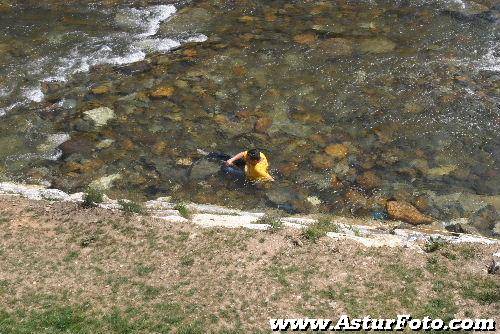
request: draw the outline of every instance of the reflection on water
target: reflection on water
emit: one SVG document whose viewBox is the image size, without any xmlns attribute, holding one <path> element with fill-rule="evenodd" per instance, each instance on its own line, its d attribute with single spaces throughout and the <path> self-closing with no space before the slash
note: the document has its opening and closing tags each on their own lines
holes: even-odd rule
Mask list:
<svg viewBox="0 0 500 334">
<path fill-rule="evenodd" d="M 0 81 L 5 116 L 0 121 L 2 136 L 0 140 L 1 171 L 10 178 L 28 181 L 45 181 L 61 189 L 77 191 L 103 176 L 119 175 L 109 192 L 145 197 L 169 195 L 179 199 L 252 208 L 276 206 L 295 212 L 324 211 L 362 214 L 381 210 L 387 198 L 394 197 L 411 201 L 422 210 L 440 218 L 464 216 L 465 208 L 436 207 L 433 197 L 451 193 L 470 193 L 492 196 L 500 194 L 498 163 L 500 158 L 498 49 L 498 9 L 491 3 L 444 1 L 292 1 L 203 1 L 177 8 L 170 6 L 59 6 L 42 11 L 15 7 L 3 14 L 2 27 L 9 27 L 0 40 L 0 59 L 5 80 Z M 278 181 L 269 189 L 250 187 L 239 189 L 217 174 L 218 165 L 204 161 L 200 150 L 233 153 L 255 146 L 265 150 Z M 99 126 L 83 112 L 106 106 L 114 111 L 112 119 Z M 71 138 L 59 147 L 47 144 L 48 134 L 68 133 Z M 61 153 L 57 162 L 46 159 L 47 151 Z M 23 100 L 23 96 L 42 103 L 13 104 Z"/>
</svg>

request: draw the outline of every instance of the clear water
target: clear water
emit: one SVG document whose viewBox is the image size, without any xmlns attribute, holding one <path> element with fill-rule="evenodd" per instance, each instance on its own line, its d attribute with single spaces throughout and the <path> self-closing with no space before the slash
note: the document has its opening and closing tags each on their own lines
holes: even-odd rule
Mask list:
<svg viewBox="0 0 500 334">
<path fill-rule="evenodd" d="M 275 206 L 280 202 L 293 211 L 351 212 L 361 215 L 379 209 L 385 197 L 401 197 L 411 201 L 424 194 L 467 193 L 498 196 L 500 189 L 499 171 L 500 147 L 498 9 L 490 2 L 446 1 L 245 1 L 205 1 L 170 5 L 98 2 L 77 5 L 55 2 L 40 6 L 15 4 L 1 11 L 0 67 L 0 171 L 6 179 L 44 183 L 69 191 L 80 191 L 102 176 L 120 174 L 109 193 L 138 198 L 170 195 L 177 199 L 253 208 Z M 191 169 L 202 157 L 198 150 L 234 153 L 255 146 L 265 151 L 277 180 L 270 188 L 240 187 L 217 174 L 193 180 Z M 95 127 L 85 119 L 83 112 L 101 106 L 113 108 L 116 117 L 104 127 Z M 340 144 L 349 151 L 345 156 L 333 157 L 325 153 L 331 144 Z M 171 97 L 153 98 L 151 93 L 161 86 L 174 88 Z M 91 89 L 103 85 L 110 89 L 103 94 L 94 94 Z M 272 124 L 255 131 L 256 122 Z M 56 147 L 69 137 L 71 145 Z"/>
</svg>

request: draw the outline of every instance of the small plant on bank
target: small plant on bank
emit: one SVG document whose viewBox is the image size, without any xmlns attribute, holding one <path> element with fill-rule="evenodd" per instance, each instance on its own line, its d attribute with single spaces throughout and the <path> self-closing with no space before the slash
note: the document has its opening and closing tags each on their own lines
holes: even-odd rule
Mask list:
<svg viewBox="0 0 500 334">
<path fill-rule="evenodd" d="M 271 231 L 275 232 L 283 228 L 283 223 L 282 221 L 278 219 L 273 219 L 269 224 L 271 227 Z"/>
<path fill-rule="evenodd" d="M 134 213 L 139 214 L 144 213 L 144 208 L 141 204 L 131 201 L 127 201 L 122 199 L 118 201 L 123 211 L 130 213 Z"/>
<path fill-rule="evenodd" d="M 272 232 L 276 232 L 283 228 L 283 223 L 279 217 L 275 214 L 266 214 L 258 220 L 255 222 L 258 224 L 266 224 L 270 226 L 270 231 Z"/>
<path fill-rule="evenodd" d="M 104 195 L 102 191 L 94 188 L 88 188 L 85 193 L 84 195 L 83 202 L 83 206 L 86 207 L 94 207 L 103 202 L 104 200 Z"/>
<path fill-rule="evenodd" d="M 190 219 L 191 215 L 191 213 L 189 209 L 188 208 L 185 203 L 179 203 L 173 208 L 178 211 L 181 216 L 187 219 Z"/>
<path fill-rule="evenodd" d="M 425 252 L 430 253 L 434 252 L 440 249 L 445 245 L 445 241 L 441 238 L 440 237 L 434 238 L 436 237 L 430 237 L 429 241 L 426 243 L 424 248 Z"/>
<path fill-rule="evenodd" d="M 334 224 L 328 219 L 321 219 L 316 222 L 310 225 L 305 228 L 302 233 L 305 239 L 316 242 L 322 237 L 326 236 L 328 232 L 338 232 L 338 225 Z"/>
</svg>

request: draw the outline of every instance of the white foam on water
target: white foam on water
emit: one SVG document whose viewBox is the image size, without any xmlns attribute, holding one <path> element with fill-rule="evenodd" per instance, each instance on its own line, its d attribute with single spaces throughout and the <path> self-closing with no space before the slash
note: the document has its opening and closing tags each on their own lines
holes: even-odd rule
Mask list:
<svg viewBox="0 0 500 334">
<path fill-rule="evenodd" d="M 142 50 L 152 52 L 156 51 L 163 52 L 169 51 L 182 45 L 180 42 L 169 38 L 164 39 L 146 39 L 137 41 L 134 45 Z"/>
<path fill-rule="evenodd" d="M 4 108 L 0 108 L 0 117 L 5 115 L 8 112 L 18 106 L 22 104 L 21 102 L 17 102 L 9 106 Z"/>
<path fill-rule="evenodd" d="M 33 87 L 25 89 L 23 92 L 23 96 L 27 98 L 29 100 L 35 102 L 40 102 L 43 100 L 44 96 L 43 92 L 41 91 L 41 87 L 39 86 L 35 87 Z"/>
<path fill-rule="evenodd" d="M 186 39 L 185 42 L 188 43 L 192 42 L 199 43 L 204 42 L 208 40 L 208 38 L 207 36 L 203 34 L 198 34 L 200 35 L 193 36 Z"/>
<path fill-rule="evenodd" d="M 140 37 L 144 37 L 151 36 L 155 35 L 158 31 L 160 27 L 160 23 L 164 21 L 174 14 L 176 10 L 175 6 L 171 5 L 158 5 L 160 6 L 155 6 L 148 8 L 149 11 L 152 15 L 151 19 L 147 23 L 147 31 L 143 33 L 138 35 Z"/>
<path fill-rule="evenodd" d="M 119 11 L 115 16 L 115 24 L 122 30 L 103 36 L 96 36 L 83 31 L 68 32 L 67 35 L 78 34 L 81 41 L 68 51 L 58 55 L 59 50 L 55 49 L 53 55 L 47 55 L 33 61 L 29 66 L 28 73 L 36 76 L 29 81 L 50 82 L 66 82 L 74 74 L 87 72 L 94 66 L 102 64 L 119 65 L 128 64 L 144 60 L 147 54 L 153 52 L 166 52 L 179 47 L 185 43 L 204 42 L 209 38 L 202 34 L 197 35 L 181 40 L 176 40 L 168 38 L 151 38 L 159 32 L 161 23 L 176 13 L 177 9 L 172 5 L 157 5 L 141 9 L 129 8 Z M 7 107 L 0 107 L 0 116 L 4 115 L 10 110 L 17 106 L 32 102 L 41 102 L 45 98 L 40 85 L 31 87 L 21 87 L 21 94 L 25 99 L 18 102 L 14 105 Z M 0 97 L 7 97 L 17 90 L 0 87 Z"/>
<path fill-rule="evenodd" d="M 104 65 L 104 63 L 108 64 L 119 65 L 128 64 L 140 61 L 145 59 L 146 55 L 143 51 L 137 50 L 123 56 L 118 56 L 112 57 L 108 59 L 103 59 L 101 60 Z"/>
<path fill-rule="evenodd" d="M 500 44 L 497 44 L 489 49 L 488 51 L 482 58 L 479 62 L 479 67 L 483 70 L 498 72 L 500 71 Z"/>
</svg>

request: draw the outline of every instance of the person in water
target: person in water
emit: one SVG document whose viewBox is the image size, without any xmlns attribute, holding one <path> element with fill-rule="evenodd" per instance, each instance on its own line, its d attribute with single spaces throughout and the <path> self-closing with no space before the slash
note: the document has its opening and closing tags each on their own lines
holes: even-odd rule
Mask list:
<svg viewBox="0 0 500 334">
<path fill-rule="evenodd" d="M 234 169 L 233 172 L 238 170 L 235 169 L 243 170 L 247 180 L 253 182 L 274 181 L 274 178 L 270 175 L 268 171 L 269 165 L 266 156 L 261 152 L 257 149 L 253 149 L 241 152 L 232 157 L 225 162 L 226 168 Z"/>
</svg>

